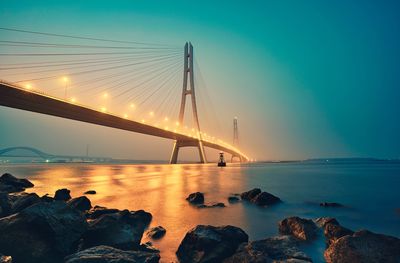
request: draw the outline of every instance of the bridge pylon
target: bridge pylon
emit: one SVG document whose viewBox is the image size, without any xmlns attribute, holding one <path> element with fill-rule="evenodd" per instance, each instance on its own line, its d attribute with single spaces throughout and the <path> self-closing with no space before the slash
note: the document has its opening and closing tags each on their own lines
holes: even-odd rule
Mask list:
<svg viewBox="0 0 400 263">
<path fill-rule="evenodd" d="M 191 140 L 175 140 L 172 153 L 170 160 L 170 164 L 176 164 L 178 160 L 179 149 L 183 147 L 197 147 L 199 151 L 200 163 L 205 163 L 207 162 L 203 145 L 201 137 L 199 120 L 198 115 L 196 103 L 195 89 L 194 80 L 194 65 L 193 61 L 194 57 L 192 44 L 187 42 L 184 48 L 184 66 L 183 85 L 181 102 L 179 116 L 179 121 L 180 125 L 183 125 L 185 109 L 186 102 L 186 98 L 190 95 L 192 108 L 193 117 L 197 130 L 198 134 L 198 138 Z"/>
<path fill-rule="evenodd" d="M 234 147 L 238 147 L 239 145 L 239 139 L 238 124 L 238 120 L 236 116 L 233 120 L 233 145 Z M 238 155 L 232 154 L 231 159 L 231 161 L 232 163 L 235 158 L 238 158 L 241 163 L 243 161 L 240 155 Z"/>
</svg>

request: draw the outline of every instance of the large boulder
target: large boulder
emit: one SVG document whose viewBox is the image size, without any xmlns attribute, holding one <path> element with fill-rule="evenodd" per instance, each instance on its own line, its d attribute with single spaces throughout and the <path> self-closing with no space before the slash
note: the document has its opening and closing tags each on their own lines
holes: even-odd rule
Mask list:
<svg viewBox="0 0 400 263">
<path fill-rule="evenodd" d="M 280 198 L 277 197 L 267 192 L 262 192 L 259 188 L 255 188 L 249 191 L 241 193 L 241 199 L 249 201 L 260 206 L 267 206 L 275 204 L 281 202 Z"/>
<path fill-rule="evenodd" d="M 20 192 L 25 190 L 25 188 L 29 188 L 34 186 L 29 180 L 25 179 L 19 179 L 8 173 L 4 173 L 0 178 L 0 192 L 11 193 L 16 192 Z"/>
<path fill-rule="evenodd" d="M 328 224 L 332 224 L 339 225 L 339 223 L 335 218 L 329 217 L 322 217 L 315 219 L 314 223 L 315 222 L 317 225 L 318 226 L 324 228 Z"/>
<path fill-rule="evenodd" d="M 298 247 L 298 241 L 290 236 L 279 236 L 265 239 L 242 244 L 233 255 L 223 261 L 225 263 L 248 262 L 260 263 L 265 262 L 294 262 L 301 263 L 312 262 L 311 258 L 307 256 L 304 252 L 300 251 Z"/>
<path fill-rule="evenodd" d="M 151 252 L 137 251 L 126 251 L 107 246 L 96 246 L 65 257 L 65 263 L 155 263 L 159 262 L 160 257 L 158 253 Z"/>
<path fill-rule="evenodd" d="M 204 202 L 204 194 L 200 192 L 194 192 L 196 193 L 192 193 L 185 199 L 188 201 L 192 204 L 203 204 Z"/>
<path fill-rule="evenodd" d="M 248 242 L 248 235 L 241 229 L 230 225 L 217 227 L 213 226 L 199 225 L 187 232 L 176 253 L 178 258 L 181 263 L 208 262 L 220 262 L 233 254 L 241 243 Z"/>
<path fill-rule="evenodd" d="M 146 212 L 143 213 L 131 212 L 127 210 L 123 210 L 115 213 L 103 214 L 99 218 L 89 221 L 89 227 L 87 232 L 82 237 L 81 248 L 85 249 L 86 248 L 102 245 L 110 246 L 121 249 L 137 249 L 140 245 L 140 243 L 143 233 L 149 222 L 147 217 L 144 217 L 144 213 L 150 214 Z"/>
<path fill-rule="evenodd" d="M 339 203 L 333 202 L 324 202 L 320 203 L 320 206 L 325 207 L 343 207 L 343 205 Z"/>
<path fill-rule="evenodd" d="M 381 262 L 384 263 L 396 263 L 400 262 L 400 239 L 386 235 L 378 234 L 366 230 L 362 230 L 350 235 L 344 236 L 331 243 L 331 244 L 325 252 L 324 254 L 325 258 L 328 263 L 350 263 L 354 262 L 373 263 Z"/>
<path fill-rule="evenodd" d="M 149 230 L 146 235 L 153 239 L 159 239 L 165 235 L 166 234 L 166 230 L 165 228 L 161 226 L 157 226 L 150 229 Z"/>
<path fill-rule="evenodd" d="M 315 238 L 317 234 L 317 227 L 313 221 L 308 219 L 305 219 L 297 217 L 289 217 L 279 222 L 279 230 L 280 234 L 287 235 L 291 235 L 301 240 L 311 240 Z"/>
<path fill-rule="evenodd" d="M 19 212 L 28 207 L 34 204 L 42 202 L 41 198 L 35 193 L 31 193 L 21 192 L 19 193 L 13 193 L 8 195 L 8 199 L 9 199 L 11 207 L 11 214 L 13 214 Z"/>
<path fill-rule="evenodd" d="M 63 257 L 75 251 L 79 240 L 88 227 L 85 218 L 82 213 L 72 208 L 63 202 L 54 202 L 50 203 L 42 202 L 33 205 L 16 214 L 0 219 L 0 231 L 1 235 L 0 242 L 0 252 L 11 256 L 15 262 L 48 263 L 60 262 Z"/>
<path fill-rule="evenodd" d="M 4 193 L 0 192 L 0 218 L 6 216 L 10 215 L 11 213 L 11 204 L 7 193 Z"/>
<path fill-rule="evenodd" d="M 82 196 L 80 197 L 74 198 L 70 200 L 67 202 L 70 206 L 83 212 L 90 210 L 92 207 L 91 202 L 86 196 Z"/>
<path fill-rule="evenodd" d="M 324 230 L 324 234 L 326 238 L 327 244 L 329 245 L 338 239 L 342 237 L 347 235 L 351 235 L 354 233 L 353 231 L 342 226 L 338 224 L 335 224 L 329 223 L 325 225 Z"/>
<path fill-rule="evenodd" d="M 69 190 L 65 188 L 61 189 L 60 189 L 55 192 L 55 194 L 54 199 L 58 201 L 67 201 L 71 199 L 70 190 Z"/>
<path fill-rule="evenodd" d="M 111 214 L 116 213 L 121 211 L 117 209 L 110 209 L 105 207 L 99 206 L 96 205 L 86 213 L 86 217 L 89 219 L 96 219 L 102 216 L 103 215 L 107 214 Z"/>
</svg>

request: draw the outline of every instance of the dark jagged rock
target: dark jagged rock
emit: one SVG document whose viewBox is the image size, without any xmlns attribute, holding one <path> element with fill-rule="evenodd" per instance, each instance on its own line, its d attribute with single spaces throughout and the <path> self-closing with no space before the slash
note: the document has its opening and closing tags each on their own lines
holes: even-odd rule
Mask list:
<svg viewBox="0 0 400 263">
<path fill-rule="evenodd" d="M 65 257 L 65 263 L 155 263 L 159 262 L 160 257 L 158 253 L 151 252 L 137 251 L 126 251 L 107 246 L 96 246 Z"/>
<path fill-rule="evenodd" d="M 228 198 L 228 202 L 231 203 L 236 203 L 240 201 L 240 198 L 237 196 L 229 196 Z"/>
<path fill-rule="evenodd" d="M 153 246 L 152 242 L 148 241 L 148 242 L 141 244 L 138 250 L 148 252 L 157 253 L 161 252 L 158 249 Z"/>
<path fill-rule="evenodd" d="M 25 190 L 25 188 L 21 187 L 17 187 L 10 185 L 8 185 L 0 183 L 0 193 L 9 193 L 20 192 Z"/>
<path fill-rule="evenodd" d="M 23 188 L 29 188 L 34 187 L 34 184 L 29 181 L 30 180 L 25 179 L 21 179 L 17 178 L 12 175 L 8 173 L 4 173 L 0 178 L 0 184 L 10 185 L 13 186 Z"/>
<path fill-rule="evenodd" d="M 271 262 L 292 262 L 301 263 L 312 262 L 311 258 L 307 256 L 304 252 L 300 251 L 298 247 L 298 241 L 290 236 L 279 236 L 265 239 L 242 244 L 233 255 L 223 261 L 223 263 L 250 262 L 252 263 Z"/>
<path fill-rule="evenodd" d="M 91 202 L 86 196 L 82 196 L 80 197 L 74 198 L 68 201 L 67 204 L 74 208 L 83 212 L 90 210 L 92 207 Z"/>
<path fill-rule="evenodd" d="M 151 222 L 152 218 L 152 214 L 143 210 L 138 210 L 136 211 L 130 211 L 130 216 L 131 220 L 134 220 L 139 223 L 144 225 L 144 227 L 148 227 Z"/>
<path fill-rule="evenodd" d="M 93 195 L 97 193 L 95 190 L 89 190 L 87 191 L 83 194 L 92 195 Z"/>
<path fill-rule="evenodd" d="M 9 194 L 0 192 L 0 218 L 3 217 L 7 216 L 11 214 L 11 210 L 12 210 L 10 201 L 8 197 L 8 195 Z"/>
<path fill-rule="evenodd" d="M 12 263 L 12 257 L 10 256 L 5 256 L 1 254 L 0 255 L 0 263 Z"/>
<path fill-rule="evenodd" d="M 82 241 L 81 246 L 83 249 L 96 246 L 103 245 L 110 246 L 121 249 L 134 249 L 139 247 L 143 233 L 149 222 L 147 212 L 131 212 L 127 210 L 123 210 L 115 213 L 103 214 L 100 217 L 89 222 L 89 229 L 82 237 Z"/>
<path fill-rule="evenodd" d="M 311 240 L 315 238 L 317 233 L 317 227 L 313 221 L 308 219 L 304 219 L 297 217 L 289 217 L 279 222 L 279 232 L 284 235 L 291 235 L 301 240 Z"/>
<path fill-rule="evenodd" d="M 154 227 L 150 229 L 147 233 L 148 236 L 153 239 L 159 239 L 165 235 L 166 234 L 166 230 L 165 228 L 161 226 L 156 226 L 158 227 Z"/>
<path fill-rule="evenodd" d="M 85 218 L 82 213 L 72 208 L 63 202 L 54 202 L 50 203 L 43 202 L 33 205 L 16 214 L 0 219 L 0 231 L 1 235 L 0 242 L 0 252 L 11 256 L 15 262 L 48 263 L 53 263 L 60 262 L 63 257 L 75 251 L 79 240 L 88 227 Z"/>
<path fill-rule="evenodd" d="M 192 204 L 203 204 L 204 202 L 204 194 L 200 192 L 194 192 L 196 193 L 192 193 L 185 199 L 188 201 Z"/>
<path fill-rule="evenodd" d="M 324 234 L 326 238 L 327 242 L 328 246 L 329 245 L 338 239 L 342 237 L 347 235 L 351 235 L 354 233 L 353 231 L 342 226 L 338 224 L 335 224 L 329 223 L 325 225 L 324 230 Z"/>
<path fill-rule="evenodd" d="M 71 199 L 70 190 L 69 190 L 65 188 L 61 189 L 60 189 L 55 192 L 55 194 L 54 199 L 58 201 L 67 201 Z"/>
<path fill-rule="evenodd" d="M 398 263 L 400 258 L 400 239 L 386 235 L 378 234 L 366 230 L 362 230 L 350 235 L 344 236 L 331 243 L 331 244 L 325 252 L 324 254 L 325 258 L 328 263 L 341 263 L 354 262 L 373 263 L 377 262 L 394 263 Z"/>
<path fill-rule="evenodd" d="M 320 206 L 325 207 L 343 207 L 343 205 L 339 203 L 331 202 L 324 202 L 320 203 Z"/>
<path fill-rule="evenodd" d="M 259 194 L 261 193 L 261 189 L 257 188 L 255 188 L 249 191 L 245 192 L 244 191 L 241 195 L 241 198 L 244 200 L 250 201 Z"/>
<path fill-rule="evenodd" d="M 214 203 L 216 204 L 212 204 L 208 205 L 204 204 L 197 205 L 198 208 L 219 208 L 217 207 L 221 208 L 225 207 L 225 204 L 223 203 Z"/>
<path fill-rule="evenodd" d="M 86 215 L 88 219 L 96 219 L 103 215 L 107 214 L 111 214 L 119 212 L 121 210 L 115 209 L 110 209 L 105 207 L 99 206 L 95 206 L 95 207 L 87 212 Z"/>
<path fill-rule="evenodd" d="M 325 228 L 326 225 L 329 224 L 339 225 L 339 223 L 335 218 L 329 217 L 320 217 L 322 218 L 317 218 L 315 221 L 316 224 L 320 227 Z"/>
<path fill-rule="evenodd" d="M 50 195 L 46 194 L 42 196 L 41 199 L 43 202 L 53 202 L 54 200 L 54 198 L 49 196 Z"/>
<path fill-rule="evenodd" d="M 23 192 L 19 193 L 13 193 L 8 195 L 8 199 L 10 200 L 11 208 L 11 214 L 13 214 L 19 212 L 24 209 L 34 204 L 39 203 L 42 201 L 40 197 L 35 193 L 30 193 Z"/>
<path fill-rule="evenodd" d="M 243 193 L 241 195 L 241 199 L 249 201 L 257 205 L 262 206 L 267 206 L 275 204 L 281 202 L 280 198 L 277 197 L 267 192 L 262 192 L 259 188 L 255 188 L 251 190 Z"/>
<path fill-rule="evenodd" d="M 201 262 L 222 262 L 222 260 L 232 255 L 241 243 L 248 242 L 248 235 L 240 228 L 232 226 L 220 226 L 220 227 L 201 225 L 199 225 L 187 232 L 176 253 L 180 262 L 184 263 L 188 262 L 192 263 Z"/>
</svg>

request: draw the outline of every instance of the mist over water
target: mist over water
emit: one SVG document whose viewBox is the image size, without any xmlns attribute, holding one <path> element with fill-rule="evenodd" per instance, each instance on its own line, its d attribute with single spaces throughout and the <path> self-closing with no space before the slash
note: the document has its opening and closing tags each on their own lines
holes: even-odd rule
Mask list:
<svg viewBox="0 0 400 263">
<path fill-rule="evenodd" d="M 168 230 L 164 238 L 152 243 L 161 250 L 161 262 L 170 262 L 176 260 L 175 253 L 186 232 L 198 224 L 223 225 L 228 224 L 238 226 L 248 233 L 251 240 L 261 239 L 278 234 L 278 221 L 288 216 L 298 216 L 306 218 L 329 216 L 335 217 L 344 226 L 354 230 L 366 229 L 379 233 L 400 237 L 400 221 L 399 206 L 400 194 L 397 189 L 400 184 L 400 164 L 355 163 L 337 164 L 319 163 L 309 164 L 296 163 L 233 165 L 220 169 L 213 164 L 207 165 L 157 165 L 153 164 L 139 165 L 62 164 L 28 164 L 0 165 L 0 173 L 9 172 L 18 177 L 29 178 L 36 186 L 28 191 L 43 195 L 47 193 L 53 195 L 56 190 L 62 188 L 69 188 L 73 197 L 81 196 L 87 190 L 97 190 L 97 195 L 88 196 L 94 205 L 99 205 L 114 208 L 136 210 L 143 209 L 153 214 L 152 226 L 162 225 Z M 272 207 L 262 208 L 244 202 L 229 204 L 226 198 L 233 193 L 239 193 L 258 187 L 281 198 L 283 203 Z M 224 202 L 228 207 L 222 208 L 198 209 L 188 204 L 185 198 L 191 193 L 196 191 L 205 192 L 205 203 Z M 305 245 L 303 249 L 313 258 L 314 262 L 323 262 L 324 239 L 319 240 Z M 326 208 L 318 206 L 320 202 L 337 202 L 346 206 L 342 208 Z M 144 234 L 142 242 L 149 240 Z"/>
</svg>

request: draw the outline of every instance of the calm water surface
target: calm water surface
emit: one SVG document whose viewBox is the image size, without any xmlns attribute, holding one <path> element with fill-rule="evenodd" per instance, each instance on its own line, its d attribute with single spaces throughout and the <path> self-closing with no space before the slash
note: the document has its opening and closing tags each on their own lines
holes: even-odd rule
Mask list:
<svg viewBox="0 0 400 263">
<path fill-rule="evenodd" d="M 213 165 L 140 165 L 67 164 L 0 165 L 0 173 L 9 172 L 19 177 L 26 177 L 35 184 L 35 188 L 28 190 L 42 195 L 47 193 L 52 194 L 59 188 L 69 188 L 73 197 L 81 196 L 86 190 L 97 190 L 97 195 L 89 196 L 93 205 L 100 205 L 114 208 L 135 210 L 142 209 L 152 213 L 153 219 L 151 226 L 162 225 L 168 230 L 166 235 L 162 240 L 152 242 L 161 252 L 162 262 L 176 261 L 175 251 L 187 231 L 199 224 L 223 225 L 230 224 L 240 227 L 248 233 L 251 240 L 260 239 L 278 234 L 277 222 L 285 217 L 295 215 L 307 218 L 314 218 L 324 216 L 332 216 L 337 218 L 341 224 L 354 230 L 365 228 L 375 232 L 400 237 L 400 194 L 399 190 L 400 180 L 400 164 L 312 164 L 291 163 L 287 164 L 268 164 L 232 165 L 225 168 L 219 168 Z M 273 207 L 261 208 L 245 203 L 229 204 L 226 199 L 230 194 L 242 192 L 257 187 L 280 197 L 284 202 Z M 197 209 L 189 205 L 185 199 L 188 194 L 197 191 L 205 192 L 206 203 L 223 202 L 228 206 L 224 208 Z M 314 262 L 323 262 L 322 254 L 324 249 L 323 238 L 302 247 L 313 258 Z M 319 208 L 319 202 L 330 202 L 338 202 L 344 204 L 345 208 Z M 143 241 L 147 241 L 145 235 Z"/>
</svg>

